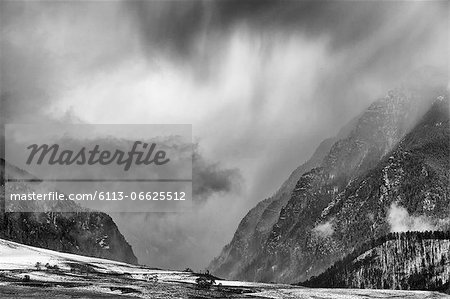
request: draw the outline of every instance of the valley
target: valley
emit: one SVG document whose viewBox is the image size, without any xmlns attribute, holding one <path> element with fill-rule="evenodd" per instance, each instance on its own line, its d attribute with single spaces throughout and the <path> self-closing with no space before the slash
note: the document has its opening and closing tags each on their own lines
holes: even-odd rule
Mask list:
<svg viewBox="0 0 450 299">
<path fill-rule="evenodd" d="M 412 298 L 417 299 L 438 298 L 448 298 L 445 294 L 434 292 L 412 291 L 364 290 L 354 289 L 329 289 L 323 288 L 313 289 L 283 284 L 271 284 L 224 280 L 205 274 L 182 271 L 154 269 L 147 267 L 103 259 L 65 253 L 24 245 L 14 242 L 0 239 L 0 297 L 5 299 L 28 298 L 190 298 L 267 298 L 282 299 L 286 298 L 313 299 L 327 298 L 342 299 L 373 298 Z M 205 277 L 214 280 L 214 284 L 208 288 L 199 287 L 197 282 L 199 277 Z"/>
</svg>

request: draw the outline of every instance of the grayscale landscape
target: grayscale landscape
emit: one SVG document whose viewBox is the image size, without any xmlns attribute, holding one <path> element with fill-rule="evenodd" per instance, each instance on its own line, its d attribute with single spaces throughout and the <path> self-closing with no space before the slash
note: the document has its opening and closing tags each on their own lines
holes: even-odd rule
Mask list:
<svg viewBox="0 0 450 299">
<path fill-rule="evenodd" d="M 450 298 L 450 156 L 449 1 L 241 0 L 24 1 L 0 0 L 0 298 L 268 298 L 277 299 Z M 42 194 L 45 200 L 27 197 Z"/>
</svg>

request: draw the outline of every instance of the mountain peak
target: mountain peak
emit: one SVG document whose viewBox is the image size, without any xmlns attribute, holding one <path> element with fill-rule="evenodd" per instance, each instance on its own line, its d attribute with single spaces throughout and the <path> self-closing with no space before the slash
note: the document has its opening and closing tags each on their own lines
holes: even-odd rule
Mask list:
<svg viewBox="0 0 450 299">
<path fill-rule="evenodd" d="M 214 273 L 236 279 L 263 281 L 292 282 L 301 281 L 319 273 L 372 236 L 382 236 L 391 230 L 388 215 L 392 203 L 401 204 L 413 218 L 422 214 L 432 218 L 437 226 L 450 214 L 448 179 L 449 157 L 448 93 L 435 86 L 427 89 L 423 88 L 408 89 L 404 87 L 392 90 L 384 97 L 377 100 L 343 129 L 316 166 L 302 171 L 302 175 L 298 176 L 293 188 L 284 191 L 291 192 L 281 200 L 266 200 L 258 205 L 249 223 L 264 222 L 264 211 L 270 206 L 277 206 L 278 218 L 271 214 L 270 228 L 256 238 L 252 234 L 252 226 L 247 226 L 246 234 L 241 234 L 238 229 L 232 242 L 225 247 L 220 257 L 213 262 L 211 269 Z"/>
</svg>

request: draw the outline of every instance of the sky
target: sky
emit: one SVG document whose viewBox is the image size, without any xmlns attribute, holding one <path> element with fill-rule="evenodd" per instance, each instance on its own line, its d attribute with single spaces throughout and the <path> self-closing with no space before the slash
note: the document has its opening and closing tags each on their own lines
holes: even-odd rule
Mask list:
<svg viewBox="0 0 450 299">
<path fill-rule="evenodd" d="M 256 203 L 273 194 L 294 169 L 308 158 L 322 140 L 335 135 L 343 125 L 358 114 L 373 101 L 401 83 L 407 74 L 422 67 L 433 66 L 447 70 L 449 53 L 448 1 L 277 1 L 260 0 L 196 1 L 133 1 L 1 1 L 0 82 L 2 123 L 35 123 L 192 124 L 195 147 L 194 172 L 194 211 L 174 214 L 117 214 L 111 215 L 133 248 L 141 263 L 166 268 L 186 268 L 203 269 L 231 238 L 240 220 Z"/>
</svg>

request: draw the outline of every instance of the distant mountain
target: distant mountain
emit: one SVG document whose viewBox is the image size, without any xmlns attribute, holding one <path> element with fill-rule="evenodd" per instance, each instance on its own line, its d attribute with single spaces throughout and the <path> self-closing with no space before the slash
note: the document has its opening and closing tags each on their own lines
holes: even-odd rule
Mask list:
<svg viewBox="0 0 450 299">
<path fill-rule="evenodd" d="M 446 292 L 450 294 L 450 231 L 392 233 L 377 239 L 373 239 L 356 250 L 318 276 L 310 279 L 300 285 L 310 287 L 355 288 L 418 290 L 430 290 Z"/>
<path fill-rule="evenodd" d="M 0 159 L 1 178 L 0 201 L 0 238 L 10 240 L 24 244 L 64 252 L 104 258 L 136 264 L 137 260 L 132 249 L 118 229 L 111 217 L 104 213 L 88 211 L 80 208 L 71 209 L 79 212 L 5 212 L 5 169 L 8 169 L 8 177 L 13 178 L 15 174 L 22 178 L 26 177 L 33 178 L 30 174 Z M 16 185 L 21 188 L 33 191 L 40 187 L 40 181 L 35 182 L 22 182 Z M 75 205 L 70 201 L 63 201 L 59 204 L 70 205 Z"/>
<path fill-rule="evenodd" d="M 278 202 L 280 208 L 274 211 L 255 244 L 255 223 L 265 223 L 264 211 L 274 202 L 270 198 L 258 204 L 242 221 L 232 240 L 212 263 L 209 268 L 213 273 L 234 279 L 260 281 L 293 282 L 303 281 L 322 272 L 336 261 L 371 239 L 388 234 L 392 228 L 389 217 L 392 206 L 402 207 L 410 217 L 425 217 L 433 228 L 447 227 L 450 211 L 449 128 L 448 93 L 445 87 L 434 85 L 430 87 L 403 87 L 390 92 L 383 98 L 376 101 L 346 127 L 333 143 L 330 149 L 309 169 L 304 169 L 291 192 L 284 200 Z"/>
</svg>

